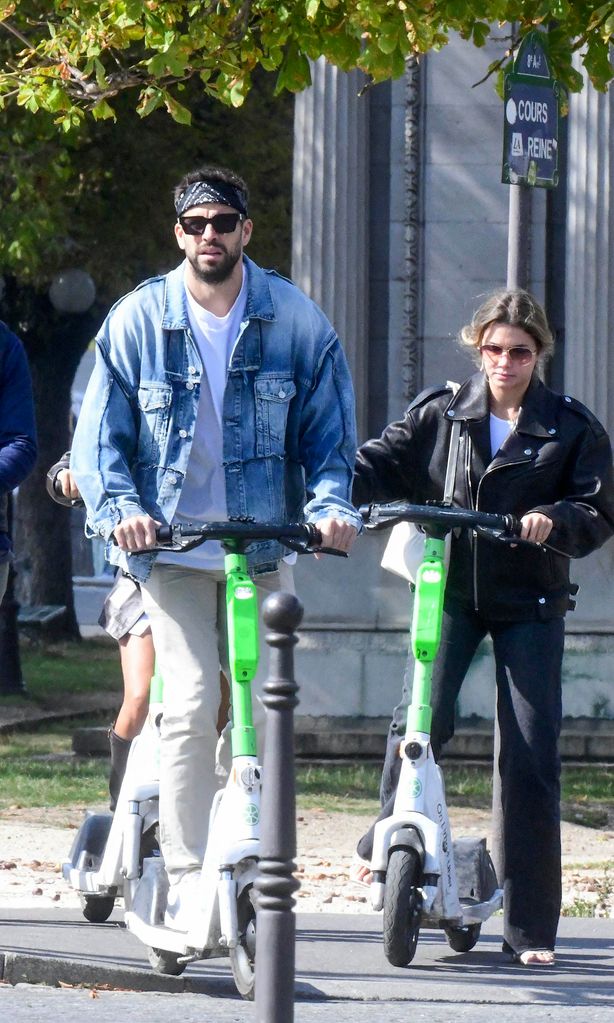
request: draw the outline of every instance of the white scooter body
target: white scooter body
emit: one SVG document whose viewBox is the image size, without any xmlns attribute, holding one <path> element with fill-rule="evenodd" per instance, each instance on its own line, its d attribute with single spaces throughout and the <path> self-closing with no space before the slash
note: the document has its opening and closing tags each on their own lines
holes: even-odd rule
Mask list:
<svg viewBox="0 0 614 1023">
<path fill-rule="evenodd" d="M 255 880 L 259 851 L 260 789 L 261 770 L 254 756 L 235 757 L 227 785 L 216 796 L 210 813 L 207 845 L 201 873 L 200 899 L 195 907 L 191 929 L 185 933 L 164 925 L 164 914 L 168 884 L 161 857 L 144 860 L 142 877 L 136 887 L 125 917 L 127 927 L 148 946 L 179 953 L 193 960 L 227 955 L 238 945 L 237 901 L 243 890 Z"/>
<path fill-rule="evenodd" d="M 255 756 L 235 757 L 226 786 L 217 793 L 210 813 L 207 846 L 201 874 L 201 901 L 195 908 L 193 924 L 189 933 L 164 926 L 168 882 L 162 858 L 157 849 L 142 857 L 141 838 L 148 831 L 152 836 L 159 820 L 159 724 L 162 706 L 153 704 L 140 736 L 133 741 L 115 813 L 88 814 L 73 843 L 69 860 L 63 864 L 63 877 L 82 895 L 84 902 L 120 897 L 124 899 L 126 926 L 146 945 L 185 956 L 187 960 L 226 956 L 238 945 L 237 901 L 243 890 L 255 880 L 259 843 L 261 769 Z"/>
<path fill-rule="evenodd" d="M 421 927 L 464 927 L 471 924 L 481 924 L 502 906 L 503 892 L 498 887 L 486 901 L 459 897 L 452 839 L 446 803 L 442 772 L 434 760 L 428 735 L 418 732 L 406 736 L 401 748 L 402 765 L 393 814 L 375 824 L 371 869 L 374 873 L 374 879 L 370 887 L 372 908 L 379 911 L 384 907 L 385 877 L 390 852 L 394 847 L 415 846 L 417 836 L 424 849 L 424 876 Z M 411 744 L 417 744 L 421 750 L 420 756 L 411 761 L 403 751 Z"/>
<path fill-rule="evenodd" d="M 85 896 L 123 896 L 129 899 L 131 884 L 138 880 L 141 835 L 156 824 L 159 783 L 159 729 L 160 705 L 152 704 L 141 733 L 133 740 L 115 813 L 88 813 L 73 843 L 68 861 L 63 864 L 63 877 L 74 889 Z"/>
</svg>

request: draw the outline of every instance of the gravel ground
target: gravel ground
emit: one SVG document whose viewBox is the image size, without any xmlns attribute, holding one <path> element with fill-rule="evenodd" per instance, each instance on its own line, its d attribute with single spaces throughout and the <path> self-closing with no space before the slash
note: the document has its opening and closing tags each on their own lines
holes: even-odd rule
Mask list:
<svg viewBox="0 0 614 1023">
<path fill-rule="evenodd" d="M 0 820 L 0 908 L 57 907 L 79 907 L 78 897 L 61 878 L 61 862 L 67 857 L 75 830 L 81 822 L 83 807 L 67 809 L 28 810 L 17 808 L 5 811 Z M 349 881 L 348 873 L 356 841 L 371 821 L 369 817 L 316 810 L 300 812 L 297 825 L 297 871 L 302 885 L 297 896 L 297 909 L 307 912 L 371 912 L 366 889 Z M 575 906 L 582 914 L 614 917 L 614 831 L 593 829 L 564 822 L 562 830 L 564 906 Z M 482 810 L 450 808 L 452 831 L 457 836 L 481 836 L 488 834 L 489 812 Z"/>
</svg>

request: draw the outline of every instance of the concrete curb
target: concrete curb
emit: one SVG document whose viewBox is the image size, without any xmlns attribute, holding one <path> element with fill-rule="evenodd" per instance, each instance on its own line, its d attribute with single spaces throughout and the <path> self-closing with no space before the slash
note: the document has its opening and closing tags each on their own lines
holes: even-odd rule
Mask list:
<svg viewBox="0 0 614 1023">
<path fill-rule="evenodd" d="M 386 731 L 363 730 L 358 728 L 349 728 L 336 731 L 332 728 L 312 731 L 303 730 L 299 721 L 295 736 L 295 754 L 300 759 L 383 760 L 386 740 Z M 563 730 L 560 742 L 561 757 L 565 761 L 599 762 L 603 763 L 614 762 L 614 732 L 601 731 L 593 732 Z M 448 761 L 493 761 L 493 733 L 482 728 L 460 727 L 446 749 L 444 758 Z M 109 749 L 106 727 L 76 728 L 73 737 L 72 747 L 74 753 L 81 755 L 108 756 Z"/>
<path fill-rule="evenodd" d="M 103 988 L 117 988 L 135 991 L 182 992 L 196 990 L 187 978 L 161 976 L 143 969 L 109 966 L 101 963 L 93 964 L 65 958 L 16 952 L 0 953 L 0 981 L 14 986 L 18 984 L 42 984 L 56 987 L 64 985 Z M 220 983 L 219 995 L 232 994 L 234 990 L 232 983 Z M 201 982 L 198 989 L 202 990 Z"/>
</svg>

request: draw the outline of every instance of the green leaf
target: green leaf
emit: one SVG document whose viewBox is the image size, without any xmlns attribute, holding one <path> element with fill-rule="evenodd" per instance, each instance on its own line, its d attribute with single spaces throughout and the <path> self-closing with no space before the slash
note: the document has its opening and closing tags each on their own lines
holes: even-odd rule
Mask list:
<svg viewBox="0 0 614 1023">
<path fill-rule="evenodd" d="M 309 63 L 306 56 L 299 50 L 296 41 L 292 40 L 286 49 L 277 79 L 275 93 L 279 94 L 283 89 L 293 92 L 299 91 L 311 83 L 311 73 Z"/>
<path fill-rule="evenodd" d="M 178 123 L 186 125 L 190 125 L 192 120 L 192 114 L 186 107 L 181 104 L 168 93 L 164 93 L 164 102 L 167 110 L 173 119 Z"/>
<path fill-rule="evenodd" d="M 140 117 L 145 117 L 164 104 L 164 95 L 162 89 L 151 87 L 142 91 L 139 98 L 139 102 L 137 108 L 137 112 Z"/>
<path fill-rule="evenodd" d="M 116 120 L 116 115 L 114 111 L 107 101 L 101 98 L 92 108 L 92 114 L 96 120 L 102 120 L 111 119 Z"/>
</svg>

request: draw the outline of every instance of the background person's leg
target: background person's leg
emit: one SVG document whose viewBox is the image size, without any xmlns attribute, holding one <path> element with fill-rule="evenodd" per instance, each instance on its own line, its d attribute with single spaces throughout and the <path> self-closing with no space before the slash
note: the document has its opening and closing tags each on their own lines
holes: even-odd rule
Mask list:
<svg viewBox="0 0 614 1023">
<path fill-rule="evenodd" d="M 2 600 L 7 587 L 8 582 L 9 566 L 9 562 L 7 558 L 6 562 L 0 563 L 0 600 Z"/>
<path fill-rule="evenodd" d="M 114 725 L 115 734 L 129 741 L 140 733 L 148 712 L 150 683 L 154 672 L 155 654 L 151 631 L 149 627 L 140 635 L 129 633 L 119 640 L 120 658 L 124 687 L 123 702 Z"/>
</svg>

